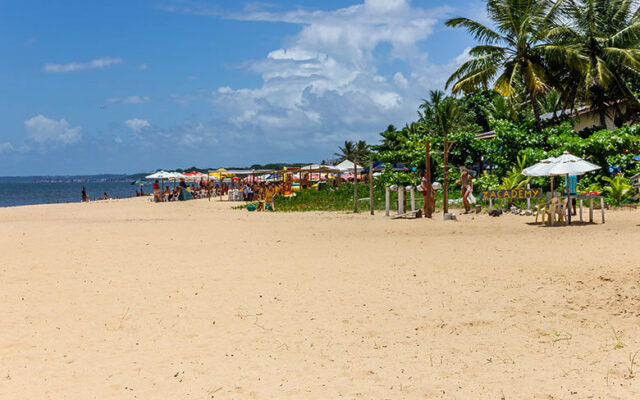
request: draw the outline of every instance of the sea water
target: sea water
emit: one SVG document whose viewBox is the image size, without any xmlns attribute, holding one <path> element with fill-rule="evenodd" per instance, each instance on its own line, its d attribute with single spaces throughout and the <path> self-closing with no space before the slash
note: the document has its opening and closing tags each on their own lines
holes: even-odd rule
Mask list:
<svg viewBox="0 0 640 400">
<path fill-rule="evenodd" d="M 81 190 L 84 186 L 91 200 L 101 199 L 105 192 L 109 198 L 120 198 L 135 197 L 139 186 L 130 185 L 135 179 L 128 177 L 33 177 L 23 178 L 13 177 L 5 178 L 0 176 L 0 207 L 40 204 L 75 202 L 81 202 Z M 148 192 L 152 190 L 150 186 L 146 184 L 143 191 Z"/>
</svg>

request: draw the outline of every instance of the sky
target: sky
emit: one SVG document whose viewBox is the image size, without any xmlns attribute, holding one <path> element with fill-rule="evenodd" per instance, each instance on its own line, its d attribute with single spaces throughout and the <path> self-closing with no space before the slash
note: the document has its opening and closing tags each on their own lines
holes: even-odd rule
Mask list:
<svg viewBox="0 0 640 400">
<path fill-rule="evenodd" d="M 67 175 L 140 172 L 191 167 L 249 166 L 261 162 L 317 162 L 330 159 L 345 140 L 364 140 L 374 144 L 389 124 L 400 126 L 417 119 L 417 107 L 432 89 L 442 89 L 450 73 L 465 60 L 473 40 L 463 31 L 444 27 L 444 20 L 458 15 L 482 20 L 485 13 L 482 0 L 288 0 L 256 2 L 237 0 L 113 0 L 106 2 L 31 0 L 0 0 L 0 176 Z"/>
</svg>

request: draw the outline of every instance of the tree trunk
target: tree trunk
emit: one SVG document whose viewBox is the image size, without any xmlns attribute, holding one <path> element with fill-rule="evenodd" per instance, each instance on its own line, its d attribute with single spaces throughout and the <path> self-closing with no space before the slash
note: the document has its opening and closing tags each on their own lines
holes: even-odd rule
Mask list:
<svg viewBox="0 0 640 400">
<path fill-rule="evenodd" d="M 370 214 L 374 216 L 374 197 L 373 176 L 373 160 L 369 160 L 369 173 L 368 177 L 369 179 L 370 199 Z"/>
<path fill-rule="evenodd" d="M 537 101 L 537 95 L 534 93 L 532 93 L 531 96 L 532 105 L 535 118 L 536 122 L 536 126 L 539 131 L 543 130 L 542 129 L 542 128 L 539 105 Z"/>
<path fill-rule="evenodd" d="M 356 163 L 354 160 L 354 213 L 358 213 L 358 191 L 357 172 L 358 172 Z"/>
</svg>

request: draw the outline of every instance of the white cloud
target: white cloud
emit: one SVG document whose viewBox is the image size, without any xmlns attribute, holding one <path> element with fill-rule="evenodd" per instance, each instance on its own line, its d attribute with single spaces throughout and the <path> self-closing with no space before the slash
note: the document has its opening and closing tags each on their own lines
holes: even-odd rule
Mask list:
<svg viewBox="0 0 640 400">
<path fill-rule="evenodd" d="M 403 89 L 407 89 L 408 87 L 408 81 L 401 72 L 398 72 L 394 75 L 393 80 L 394 84 L 396 84 L 399 88 Z"/>
<path fill-rule="evenodd" d="M 137 69 L 142 71 L 148 69 L 148 65 L 145 63 L 141 64 L 140 64 L 136 67 Z"/>
<path fill-rule="evenodd" d="M 147 120 L 135 118 L 125 121 L 125 123 L 129 129 L 130 129 L 136 133 L 138 133 L 144 129 L 147 128 L 151 127 L 151 124 Z"/>
<path fill-rule="evenodd" d="M 0 154 L 5 153 L 11 152 L 15 150 L 12 144 L 8 142 L 3 142 L 5 143 L 0 143 Z"/>
<path fill-rule="evenodd" d="M 103 69 L 122 62 L 121 58 L 105 57 L 104 58 L 94 59 L 87 62 L 74 62 L 63 64 L 48 63 L 43 68 L 44 72 L 59 73 L 74 72 L 78 71 L 96 69 Z"/>
<path fill-rule="evenodd" d="M 113 97 L 106 99 L 106 102 L 111 103 L 134 104 L 139 104 L 149 102 L 151 99 L 147 96 L 140 96 L 134 95 L 136 96 L 122 97 Z"/>
<path fill-rule="evenodd" d="M 364 0 L 358 5 L 326 11 L 300 9 L 278 12 L 258 7 L 235 14 L 223 13 L 217 8 L 207 9 L 205 3 L 180 0 L 173 3 L 166 11 L 221 17 L 238 20 L 287 23 L 300 26 L 300 31 L 287 38 L 281 47 L 272 49 L 263 58 L 243 64 L 248 70 L 260 75 L 262 83 L 254 88 L 221 86 L 209 96 L 217 118 L 214 126 L 225 135 L 219 137 L 231 146 L 236 139 L 250 141 L 266 151 L 277 149 L 303 150 L 315 144 L 329 148 L 346 139 L 379 140 L 378 133 L 391 124 L 401 125 L 416 118 L 416 109 L 430 89 L 442 88 L 450 74 L 464 57 L 464 53 L 447 63 L 434 64 L 422 44 L 452 11 L 449 7 L 426 9 L 415 5 L 409 0 Z M 396 70 L 387 71 L 391 64 Z"/>
<path fill-rule="evenodd" d="M 28 138 L 40 144 L 55 143 L 72 144 L 79 141 L 81 137 L 81 126 L 71 127 L 68 122 L 64 119 L 58 121 L 47 118 L 40 114 L 24 122 L 28 137 Z"/>
<path fill-rule="evenodd" d="M 122 138 L 118 136 L 119 137 L 115 137 L 114 140 L 114 142 L 117 144 L 121 144 L 123 142 Z"/>
</svg>

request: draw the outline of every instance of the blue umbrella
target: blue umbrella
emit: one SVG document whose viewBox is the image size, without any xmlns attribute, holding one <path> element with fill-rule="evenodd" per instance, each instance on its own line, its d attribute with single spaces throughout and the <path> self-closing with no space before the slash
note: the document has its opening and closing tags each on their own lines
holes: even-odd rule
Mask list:
<svg viewBox="0 0 640 400">
<path fill-rule="evenodd" d="M 635 157 L 634 160 L 639 161 L 640 161 L 640 155 L 639 155 Z"/>
</svg>

